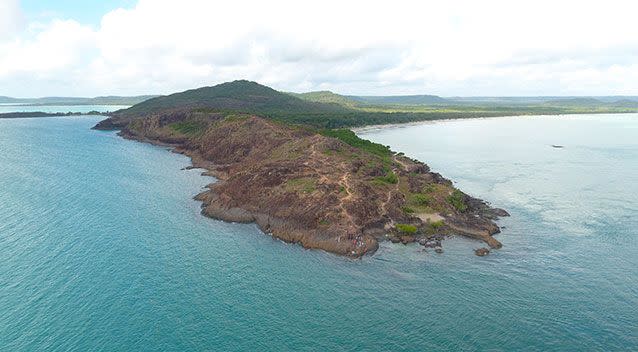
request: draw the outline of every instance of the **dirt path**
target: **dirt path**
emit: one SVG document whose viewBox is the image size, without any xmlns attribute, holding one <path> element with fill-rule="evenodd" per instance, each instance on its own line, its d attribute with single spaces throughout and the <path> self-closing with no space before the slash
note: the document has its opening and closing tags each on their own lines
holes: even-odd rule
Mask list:
<svg viewBox="0 0 638 352">
<path fill-rule="evenodd" d="M 346 194 L 340 201 L 339 207 L 349 225 L 356 228 L 356 223 L 353 217 L 347 210 L 344 203 L 351 201 L 353 197 L 352 186 L 350 182 L 350 174 L 347 170 L 346 165 L 341 165 L 342 173 L 339 179 L 339 183 L 343 188 Z M 319 181 L 322 183 L 328 184 L 332 183 L 330 178 L 327 177 L 324 172 L 313 165 L 311 167 L 311 163 L 322 164 L 322 162 L 327 160 L 327 157 L 318 152 L 316 148 L 316 143 L 312 143 L 308 166 L 312 168 L 315 173 L 319 176 Z"/>
<path fill-rule="evenodd" d="M 393 163 L 392 172 L 397 175 L 398 181 L 387 193 L 386 201 L 381 204 L 382 215 L 387 215 L 390 220 L 389 225 L 390 227 L 395 226 L 395 222 L 389 215 L 388 209 L 388 205 L 391 201 L 394 193 L 398 193 L 399 189 L 400 181 L 398 169 L 395 166 Z M 401 165 L 404 169 L 408 169 L 405 165 L 394 156 L 393 156 L 392 160 L 397 163 Z"/>
</svg>

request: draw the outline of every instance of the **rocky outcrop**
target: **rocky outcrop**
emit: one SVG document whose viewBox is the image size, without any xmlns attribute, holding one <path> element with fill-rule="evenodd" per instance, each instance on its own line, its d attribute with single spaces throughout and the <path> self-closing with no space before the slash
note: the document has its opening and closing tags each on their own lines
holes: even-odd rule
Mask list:
<svg viewBox="0 0 638 352">
<path fill-rule="evenodd" d="M 255 222 L 266 233 L 287 242 L 297 243 L 308 249 L 320 249 L 341 255 L 358 257 L 377 251 L 378 241 L 387 239 L 399 243 L 419 242 L 440 252 L 442 239 L 447 235 L 460 234 L 484 241 L 494 249 L 502 245 L 491 236 L 500 230 L 493 220 L 506 213 L 454 189 L 450 181 L 433 172 L 423 163 L 377 148 L 364 148 L 351 145 L 344 140 L 323 135 L 309 128 L 286 125 L 259 117 L 176 111 L 171 111 L 125 122 L 120 119 L 100 123 L 99 128 L 122 127 L 121 135 L 128 138 L 174 146 L 176 151 L 191 156 L 194 166 L 205 168 L 220 181 L 208 186 L 208 190 L 195 197 L 202 202 L 202 214 L 213 218 L 235 222 Z M 427 217 L 417 215 L 426 212 L 431 215 Z"/>
</svg>

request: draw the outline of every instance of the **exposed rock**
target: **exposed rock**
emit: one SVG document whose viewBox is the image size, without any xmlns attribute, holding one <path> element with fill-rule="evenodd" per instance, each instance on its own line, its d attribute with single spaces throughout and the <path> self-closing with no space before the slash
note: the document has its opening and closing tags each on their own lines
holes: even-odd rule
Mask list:
<svg viewBox="0 0 638 352">
<path fill-rule="evenodd" d="M 484 248 L 475 249 L 475 254 L 478 256 L 485 256 L 489 254 L 490 252 L 491 251 L 487 248 L 486 248 L 482 247 Z"/>
<path fill-rule="evenodd" d="M 387 239 L 405 244 L 417 241 L 424 246 L 442 253 L 441 240 L 447 235 L 457 233 L 484 241 L 493 248 L 499 248 L 501 244 L 491 236 L 500 230 L 492 220 L 504 212 L 490 207 L 487 203 L 463 194 L 464 208 L 460 211 L 446 199 L 454 190 L 450 182 L 437 173 L 432 173 L 426 165 L 408 158 L 391 154 L 383 157 L 351 146 L 338 139 L 325 136 L 307 128 L 293 127 L 255 116 L 229 117 L 216 113 L 170 111 L 128 121 L 118 118 L 102 123 L 97 127 L 122 128 L 121 135 L 127 138 L 174 147 L 175 151 L 190 156 L 194 167 L 205 169 L 219 180 L 194 198 L 202 202 L 202 213 L 207 216 L 231 222 L 255 222 L 264 231 L 281 240 L 342 255 L 357 257 L 377 251 L 379 240 Z M 413 195 L 429 187 L 433 189 L 428 202 L 437 212 L 422 217 L 406 212 L 405 207 Z M 395 230 L 398 224 L 407 226 L 410 231 L 402 232 Z M 395 179 L 384 179 L 392 173 Z"/>
</svg>

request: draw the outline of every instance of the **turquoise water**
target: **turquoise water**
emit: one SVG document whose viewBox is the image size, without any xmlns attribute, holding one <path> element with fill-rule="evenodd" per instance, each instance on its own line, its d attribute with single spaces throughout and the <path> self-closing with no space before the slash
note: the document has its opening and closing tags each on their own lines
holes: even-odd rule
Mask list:
<svg viewBox="0 0 638 352">
<path fill-rule="evenodd" d="M 251 225 L 228 224 L 200 216 L 198 203 L 190 198 L 212 180 L 199 175 L 199 170 L 180 171 L 190 160 L 161 148 L 121 139 L 113 133 L 89 130 L 100 117 L 83 117 L 0 120 L 0 344 L 1 351 L 84 351 L 329 350 L 348 351 L 371 350 L 614 351 L 638 349 L 638 144 L 638 115 L 510 118 L 447 122 L 365 132 L 365 136 L 424 160 L 468 192 L 509 210 L 513 216 L 501 221 L 503 249 L 480 259 L 471 253 L 480 244 L 464 238 L 447 239 L 443 255 L 421 253 L 418 246 L 383 244 L 377 254 L 357 261 L 278 242 Z M 548 144 L 564 144 L 565 149 L 552 149 Z"/>
<path fill-rule="evenodd" d="M 46 105 L 24 105 L 0 104 L 0 113 L 17 112 L 37 112 L 60 113 L 75 112 L 86 113 L 94 111 L 101 112 L 110 112 L 130 107 L 129 106 L 119 105 L 58 105 L 52 106 Z"/>
</svg>

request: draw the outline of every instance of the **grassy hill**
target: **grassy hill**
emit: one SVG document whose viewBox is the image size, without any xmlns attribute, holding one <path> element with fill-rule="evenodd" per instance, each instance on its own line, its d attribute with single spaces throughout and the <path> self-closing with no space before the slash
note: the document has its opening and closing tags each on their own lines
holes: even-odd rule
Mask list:
<svg viewBox="0 0 638 352">
<path fill-rule="evenodd" d="M 95 128 L 106 129 L 119 129 L 128 125 L 131 121 L 155 114 L 194 112 L 199 114 L 216 113 L 239 113 L 256 115 L 291 124 L 299 124 L 324 129 L 349 128 L 370 125 L 390 124 L 445 119 L 523 115 L 588 113 L 638 112 L 638 108 L 627 102 L 622 106 L 613 106 L 601 101 L 597 103 L 587 99 L 592 104 L 584 104 L 581 97 L 577 102 L 564 102 L 560 104 L 548 104 L 540 102 L 535 104 L 491 103 L 460 103 L 434 96 L 365 97 L 370 102 L 379 102 L 375 105 L 359 103 L 348 97 L 325 91 L 300 94 L 293 94 L 281 92 L 255 82 L 240 80 L 153 98 L 114 113 L 111 118 L 102 122 Z M 443 101 L 447 104 L 434 104 Z"/>
<path fill-rule="evenodd" d="M 304 100 L 321 103 L 334 104 L 350 108 L 355 108 L 357 104 L 356 101 L 345 96 L 341 95 L 328 91 L 313 91 L 315 92 L 299 93 L 288 93 Z"/>
<path fill-rule="evenodd" d="M 317 102 L 305 100 L 295 96 L 277 91 L 269 87 L 254 82 L 243 80 L 239 80 L 213 86 L 200 88 L 151 99 L 117 113 L 124 116 L 139 116 L 171 109 L 207 109 L 219 111 L 233 111 L 266 115 L 272 117 L 297 113 L 328 113 L 345 112 L 347 109 L 340 105 Z"/>
<path fill-rule="evenodd" d="M 421 105 L 444 104 L 448 104 L 451 102 L 444 98 L 434 95 L 406 95 L 404 96 L 347 96 L 347 97 L 359 103 L 377 105 Z"/>
<path fill-rule="evenodd" d="M 606 104 L 599 100 L 594 98 L 584 97 L 577 97 L 575 98 L 568 98 L 551 100 L 544 103 L 548 105 L 561 106 L 598 106 Z"/>
</svg>

